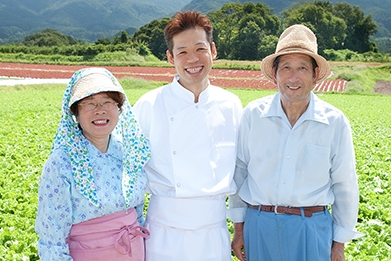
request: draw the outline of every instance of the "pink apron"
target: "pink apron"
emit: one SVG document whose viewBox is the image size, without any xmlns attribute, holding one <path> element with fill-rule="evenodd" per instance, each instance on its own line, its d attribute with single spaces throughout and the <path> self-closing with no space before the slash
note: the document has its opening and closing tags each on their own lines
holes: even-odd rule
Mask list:
<svg viewBox="0 0 391 261">
<path fill-rule="evenodd" d="M 144 238 L 149 237 L 149 232 L 146 228 L 139 226 L 137 219 L 137 214 L 134 208 L 126 212 L 126 210 L 97 218 L 84 222 L 73 225 L 67 240 L 70 250 L 70 254 L 74 261 L 105 261 L 109 260 L 124 261 L 145 261 L 145 251 Z"/>
</svg>

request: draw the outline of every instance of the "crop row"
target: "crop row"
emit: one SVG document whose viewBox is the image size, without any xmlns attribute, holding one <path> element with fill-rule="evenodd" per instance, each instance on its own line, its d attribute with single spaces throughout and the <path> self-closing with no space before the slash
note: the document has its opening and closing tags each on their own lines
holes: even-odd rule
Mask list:
<svg viewBox="0 0 391 261">
<path fill-rule="evenodd" d="M 1 137 L 0 154 L 0 260 L 38 260 L 36 243 L 38 238 L 34 231 L 34 227 L 37 204 L 37 190 L 42 167 L 49 153 L 60 116 L 61 99 L 64 86 L 55 86 L 45 87 L 44 85 L 31 88 L 13 87 L 0 88 L 0 115 L 1 119 L 0 132 Z M 391 205 L 390 201 L 391 191 L 391 112 L 390 108 L 391 96 L 329 94 L 325 94 L 320 97 L 341 109 L 351 121 L 355 146 L 360 192 L 360 204 L 358 230 L 367 236 L 347 244 L 346 249 L 346 260 L 391 260 Z M 244 105 L 251 100 L 272 93 L 268 91 L 229 89 L 240 97 Z M 122 81 L 129 98 L 133 104 L 147 89 L 131 89 L 131 82 Z M 228 224 L 232 233 L 232 223 Z"/>
</svg>

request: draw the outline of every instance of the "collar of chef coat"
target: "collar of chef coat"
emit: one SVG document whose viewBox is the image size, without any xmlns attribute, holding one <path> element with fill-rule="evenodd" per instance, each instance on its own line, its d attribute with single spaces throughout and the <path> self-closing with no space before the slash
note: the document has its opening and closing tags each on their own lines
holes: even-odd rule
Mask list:
<svg viewBox="0 0 391 261">
<path fill-rule="evenodd" d="M 190 104 L 194 104 L 194 93 L 184 87 L 179 83 L 179 79 L 180 79 L 179 75 L 176 75 L 173 80 L 172 85 L 172 89 L 174 93 L 184 100 Z M 198 103 L 206 103 L 208 100 L 210 87 L 210 82 L 208 79 L 208 84 L 206 88 L 201 92 L 199 96 Z"/>
</svg>

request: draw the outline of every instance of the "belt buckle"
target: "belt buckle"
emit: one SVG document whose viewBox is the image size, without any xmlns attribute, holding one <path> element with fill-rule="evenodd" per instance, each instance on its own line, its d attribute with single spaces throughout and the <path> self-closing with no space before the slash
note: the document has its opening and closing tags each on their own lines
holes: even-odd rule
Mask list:
<svg viewBox="0 0 391 261">
<path fill-rule="evenodd" d="M 274 207 L 274 213 L 278 215 L 281 214 L 285 214 L 283 213 L 279 213 L 278 211 L 278 207 L 276 204 Z"/>
</svg>

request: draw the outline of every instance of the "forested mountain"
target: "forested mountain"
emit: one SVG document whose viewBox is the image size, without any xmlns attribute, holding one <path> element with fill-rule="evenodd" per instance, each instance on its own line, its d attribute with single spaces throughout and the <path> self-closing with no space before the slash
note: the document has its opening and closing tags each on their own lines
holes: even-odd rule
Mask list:
<svg viewBox="0 0 391 261">
<path fill-rule="evenodd" d="M 154 19 L 170 16 L 177 11 L 190 2 L 190 0 L 97 0 L 0 0 L 0 44 L 13 40 L 22 40 L 25 36 L 42 30 L 46 28 L 51 28 L 56 29 L 63 33 L 85 41 L 94 41 L 99 38 L 106 37 L 111 37 L 119 32 L 128 28 L 138 28 Z"/>
<path fill-rule="evenodd" d="M 100 38 L 111 37 L 117 34 L 122 30 L 133 31 L 155 19 L 159 19 L 170 16 L 177 11 L 193 9 L 206 13 L 220 9 L 225 3 L 234 2 L 250 2 L 246 0 L 147 0 L 33 0 L 0 0 L 0 44 L 23 40 L 25 36 L 32 34 L 47 28 L 52 28 L 77 39 L 92 42 Z M 371 14 L 373 19 L 378 25 L 378 36 L 391 37 L 391 0 L 347 0 L 343 1 L 331 0 L 332 3 L 343 2 L 358 6 L 366 14 Z M 298 0 L 254 0 L 251 2 L 261 2 L 272 8 L 277 15 L 283 10 L 288 8 L 295 3 L 309 2 Z"/>
</svg>

